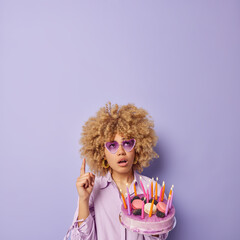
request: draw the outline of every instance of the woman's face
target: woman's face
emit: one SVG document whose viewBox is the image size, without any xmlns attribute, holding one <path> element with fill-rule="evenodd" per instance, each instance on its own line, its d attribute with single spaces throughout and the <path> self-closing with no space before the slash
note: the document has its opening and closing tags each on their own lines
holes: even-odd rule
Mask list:
<svg viewBox="0 0 240 240">
<path fill-rule="evenodd" d="M 109 165 L 112 169 L 112 171 L 120 174 L 122 173 L 123 174 L 130 173 L 132 170 L 132 168 L 135 156 L 135 148 L 134 148 L 129 152 L 125 151 L 121 144 L 123 140 L 130 140 L 125 138 L 118 134 L 115 135 L 114 141 L 118 142 L 119 146 L 119 147 L 116 153 L 113 154 L 108 151 L 105 146 L 105 155 Z"/>
</svg>

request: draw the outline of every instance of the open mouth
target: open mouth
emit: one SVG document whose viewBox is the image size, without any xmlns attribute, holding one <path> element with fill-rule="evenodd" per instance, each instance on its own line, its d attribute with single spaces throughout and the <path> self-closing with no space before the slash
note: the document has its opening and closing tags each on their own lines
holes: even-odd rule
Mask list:
<svg viewBox="0 0 240 240">
<path fill-rule="evenodd" d="M 128 165 L 128 161 L 125 159 L 120 159 L 122 160 L 118 161 L 118 165 L 122 167 L 124 167 Z"/>
<path fill-rule="evenodd" d="M 121 163 L 126 163 L 128 161 L 126 160 L 121 160 L 117 162 L 120 164 Z"/>
</svg>

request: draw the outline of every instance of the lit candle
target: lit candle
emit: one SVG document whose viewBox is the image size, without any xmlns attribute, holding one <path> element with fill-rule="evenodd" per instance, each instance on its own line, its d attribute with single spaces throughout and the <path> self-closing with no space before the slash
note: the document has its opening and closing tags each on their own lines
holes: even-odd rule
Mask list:
<svg viewBox="0 0 240 240">
<path fill-rule="evenodd" d="M 127 194 L 127 201 L 128 211 L 128 215 L 131 215 L 131 203 L 130 196 L 131 195 Z"/>
<path fill-rule="evenodd" d="M 151 205 L 149 213 L 149 217 L 153 216 L 152 215 L 153 206 L 154 202 L 154 200 L 153 198 Z"/>
<path fill-rule="evenodd" d="M 149 179 L 149 197 L 151 197 L 151 179 Z"/>
<path fill-rule="evenodd" d="M 142 201 L 142 207 L 141 218 L 144 219 L 144 201 Z"/>
<path fill-rule="evenodd" d="M 126 183 L 127 192 L 129 205 L 130 211 L 130 213 L 132 209 L 131 208 L 131 202 L 129 190 L 128 185 L 128 183 Z"/>
<path fill-rule="evenodd" d="M 157 176 L 156 180 L 155 189 L 155 200 L 157 200 L 157 192 L 158 186 L 157 188 L 158 182 L 157 184 L 158 178 Z"/>
<path fill-rule="evenodd" d="M 151 198 L 153 198 L 153 179 L 152 177 L 151 186 Z"/>
<path fill-rule="evenodd" d="M 171 187 L 168 197 L 168 199 L 171 195 L 172 191 L 172 187 Z"/>
<path fill-rule="evenodd" d="M 130 195 L 128 195 L 128 200 L 129 202 L 130 214 L 132 210 L 131 202 Z"/>
<path fill-rule="evenodd" d="M 171 198 L 168 198 L 167 203 L 167 205 L 165 211 L 165 218 L 167 216 L 169 207 L 170 199 Z"/>
<path fill-rule="evenodd" d="M 142 177 L 140 175 L 140 182 L 145 198 L 146 196 L 146 194 L 142 181 L 141 182 Z"/>
<path fill-rule="evenodd" d="M 127 209 L 127 207 L 125 199 L 121 189 L 120 190 L 121 194 L 123 203 L 124 204 L 124 208 Z"/>
<path fill-rule="evenodd" d="M 160 190 L 159 203 L 161 201 L 162 193 L 162 188 L 163 190 L 162 186 Z"/>
<path fill-rule="evenodd" d="M 136 185 L 135 184 L 136 180 L 134 180 L 134 190 L 135 196 L 137 196 Z"/>
<path fill-rule="evenodd" d="M 147 188 L 147 204 L 149 201 L 149 192 Z M 148 187 L 149 187 L 149 186 L 148 185 Z"/>
<path fill-rule="evenodd" d="M 162 202 L 164 198 L 165 188 L 165 182 L 163 180 L 162 188 L 163 186 L 162 193 L 161 200 Z"/>
<path fill-rule="evenodd" d="M 169 206 L 170 210 L 172 208 L 173 194 L 173 189 L 174 185 L 172 185 L 172 189 L 171 198 Z"/>
</svg>

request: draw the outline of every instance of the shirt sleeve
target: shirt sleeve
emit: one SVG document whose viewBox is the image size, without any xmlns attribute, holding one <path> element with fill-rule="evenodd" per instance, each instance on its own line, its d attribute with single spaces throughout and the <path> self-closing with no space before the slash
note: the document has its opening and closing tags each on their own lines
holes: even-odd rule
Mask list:
<svg viewBox="0 0 240 240">
<path fill-rule="evenodd" d="M 64 238 L 64 240 L 97 240 L 96 234 L 95 217 L 93 201 L 93 197 L 92 196 L 93 194 L 90 195 L 89 206 L 90 213 L 89 216 L 84 220 L 78 220 L 78 204 L 75 212 L 72 224 Z M 82 222 L 82 223 L 79 228 L 78 226 L 78 222 Z"/>
</svg>

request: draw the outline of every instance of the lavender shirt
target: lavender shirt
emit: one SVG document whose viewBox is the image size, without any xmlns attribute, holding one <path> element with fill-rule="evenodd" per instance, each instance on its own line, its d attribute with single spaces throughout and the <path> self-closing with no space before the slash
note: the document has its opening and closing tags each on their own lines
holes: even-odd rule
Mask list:
<svg viewBox="0 0 240 240">
<path fill-rule="evenodd" d="M 154 240 L 158 239 L 165 240 L 169 234 L 163 234 L 158 237 L 144 235 L 133 232 L 126 229 L 122 226 L 119 220 L 119 214 L 121 209 L 122 199 L 116 184 L 113 180 L 111 176 L 110 171 L 106 176 L 96 177 L 94 187 L 92 192 L 90 196 L 89 203 L 90 214 L 83 222 L 79 228 L 78 225 L 78 204 L 74 215 L 73 222 L 66 235 L 63 240 L 104 240 L 108 239 L 129 240 Z M 138 194 L 143 193 L 140 183 L 140 175 L 135 170 L 134 174 L 134 178 L 136 181 L 136 189 Z M 145 176 L 142 176 L 142 180 L 145 190 L 149 184 L 149 178 Z M 134 194 L 133 181 L 129 189 L 130 195 L 133 196 Z"/>
</svg>

